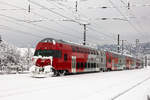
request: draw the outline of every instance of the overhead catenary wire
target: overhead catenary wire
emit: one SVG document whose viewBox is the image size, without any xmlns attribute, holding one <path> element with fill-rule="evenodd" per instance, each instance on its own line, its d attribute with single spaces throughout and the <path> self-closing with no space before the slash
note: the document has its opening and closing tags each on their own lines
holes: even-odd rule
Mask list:
<svg viewBox="0 0 150 100">
<path fill-rule="evenodd" d="M 81 23 L 72 18 L 65 16 L 64 15 L 50 9 L 36 2 L 32 1 L 29 1 L 33 4 L 36 5 L 48 10 L 49 11 L 55 14 L 65 18 L 68 19 L 72 20 L 72 21 L 77 23 L 80 24 L 81 24 Z"/>
<path fill-rule="evenodd" d="M 96 32 L 99 33 L 107 37 L 113 38 L 108 35 L 99 31 Z M 92 27 L 88 28 L 91 29 L 93 31 L 94 30 L 95 31 Z M 65 6 L 69 11 L 71 9 L 69 9 Z M 80 11 L 78 9 L 76 13 Z M 86 17 L 88 16 L 83 15 Z M 62 6 L 61 4 L 60 6 Z M 47 0 L 47 1 L 48 1 L 49 0 Z M 90 25 L 91 27 L 91 24 Z M 98 33 L 98 35 L 99 35 L 99 34 Z"/>
<path fill-rule="evenodd" d="M 13 4 L 9 4 L 10 3 L 2 2 L 4 4 L 8 5 L 8 6 L 12 6 L 12 7 L 19 8 L 19 9 L 22 9 L 27 10 L 21 7 L 18 7 L 19 6 L 13 5 Z M 48 18 L 37 13 L 32 11 L 31 13 L 32 13 L 38 16 L 43 18 L 49 20 Z M 39 20 L 39 21 L 30 21 L 30 20 L 17 20 L 17 21 L 28 22 L 29 25 L 29 22 L 39 22 L 44 20 Z M 64 27 L 64 25 L 62 25 L 61 24 L 53 20 L 56 24 L 58 24 L 59 26 Z M 78 32 L 78 31 L 76 31 L 75 29 L 71 28 L 72 31 Z M 52 29 L 53 31 L 57 31 L 58 32 L 58 30 L 54 30 L 55 29 L 49 28 Z M 67 33 L 69 36 L 72 36 L 72 35 Z M 70 27 L 67 26 L 67 28 L 70 28 Z M 73 37 L 76 37 L 74 34 Z M 59 31 L 60 33 L 63 33 Z M 16 18 L 15 18 L 16 21 Z M 0 1 L 1 2 L 1 1 Z M 9 17 L 10 18 L 10 17 Z M 12 19 L 12 18 L 11 18 Z M 14 18 L 13 18 L 14 19 Z M 35 24 L 34 24 L 35 25 Z M 65 26 L 66 27 L 66 26 Z M 41 27 L 40 27 L 41 28 Z M 79 38 L 79 37 L 78 38 Z"/>
<path fill-rule="evenodd" d="M 59 33 L 63 33 L 62 34 L 70 37 L 75 37 L 80 38 L 77 36 L 72 35 L 74 36 L 71 35 L 71 34 L 63 32 L 61 32 L 57 30 L 44 26 L 33 23 L 29 23 L 25 21 L 23 21 L 19 19 L 9 16 L 8 16 L 1 14 L 0 15 L 1 16 L 3 16 L 16 21 L 25 23 L 30 24 L 39 28 L 43 28 L 49 30 L 57 32 L 55 34 L 62 35 Z M 53 34 L 55 33 L 49 33 L 48 31 L 48 34 Z M 38 30 L 39 30 L 39 29 L 38 28 Z M 69 35 L 67 35 L 67 34 L 68 34 Z"/>
<path fill-rule="evenodd" d="M 11 11 L 16 10 L 21 10 L 28 11 L 29 9 L 29 4 L 27 9 L 25 8 L 20 7 L 6 2 L 2 1 L 0 1 L 0 5 L 1 4 L 9 6 L 16 8 L 18 9 L 12 9 L 14 8 L 10 9 L 6 8 L 7 9 L 0 9 L 1 10 L 13 10 Z M 35 10 L 39 9 L 42 10 L 46 10 L 42 8 L 37 8 L 35 9 L 30 7 L 30 10 Z M 48 8 L 51 9 L 56 9 L 54 8 L 50 7 L 52 8 Z M 31 6 L 31 5 L 30 4 L 30 6 Z"/>
<path fill-rule="evenodd" d="M 140 29 L 144 32 L 144 31 L 143 27 L 138 20 L 136 20 L 136 23 Z M 135 15 L 133 13 L 131 9 L 128 9 L 128 11 L 133 17 L 137 19 Z M 121 1 L 123 2 L 124 1 L 120 0 Z M 124 4 L 126 3 L 122 3 Z"/>
<path fill-rule="evenodd" d="M 107 37 L 113 38 L 109 36 L 111 35 L 108 35 L 99 31 L 96 31 L 96 32 L 101 34 Z M 92 27 L 88 28 L 91 29 L 93 32 L 93 29 L 95 32 L 95 29 L 92 28 Z M 88 16 L 83 15 L 86 17 Z M 78 10 L 77 10 L 78 12 L 80 11 Z M 66 6 L 65 7 L 68 9 Z M 91 26 L 91 24 L 89 25 Z M 49 0 L 47 0 L 47 1 L 48 1 Z M 62 6 L 62 5 L 61 4 L 61 6 Z M 69 10 L 70 10 L 70 9 L 69 8 Z M 77 12 L 76 11 L 76 13 L 77 13 Z"/>
<path fill-rule="evenodd" d="M 122 4 L 123 3 L 126 7 L 127 5 L 127 3 L 122 0 L 120 0 Z"/>
<path fill-rule="evenodd" d="M 49 11 L 55 14 L 65 18 L 70 19 L 74 22 L 79 23 L 77 24 L 81 24 L 81 23 L 72 18 L 71 18 L 59 13 L 49 9 L 49 8 L 46 7 L 36 2 L 30 1 L 32 3 L 38 6 L 48 10 Z"/>
<path fill-rule="evenodd" d="M 42 28 L 45 29 L 47 28 Z M 44 7 L 44 9 L 45 9 L 45 8 Z"/>
<path fill-rule="evenodd" d="M 3 3 L 14 7 L 20 8 L 20 7 L 10 4 L 6 3 Z M 32 12 L 35 14 L 39 16 L 39 14 Z M 43 9 L 45 9 L 44 7 Z M 26 10 L 25 8 L 24 10 Z"/>
<path fill-rule="evenodd" d="M 104 34 L 104 33 L 103 32 L 103 34 Z M 99 37 L 99 39 L 100 39 L 100 38 Z"/>
<path fill-rule="evenodd" d="M 44 28 L 45 29 L 54 31 L 58 33 L 63 33 L 63 35 L 65 35 L 73 38 L 74 37 L 81 38 L 79 36 L 73 35 L 67 33 L 61 32 L 57 30 L 47 27 L 36 24 L 28 22 L 29 21 L 22 20 L 9 16 L 1 14 L 0 15 L 1 16 L 3 16 L 16 21 L 18 22 L 22 22 L 36 26 L 40 28 Z M 21 8 L 20 7 L 14 6 L 13 4 L 13 7 Z M 39 16 L 39 14 L 35 13 L 33 14 L 35 14 Z M 19 23 L 14 23 L 17 24 Z M 7 4 L 7 3 L 6 2 L 6 4 Z M 12 5 L 11 4 L 11 6 L 12 6 Z M 43 16 L 42 15 L 42 17 L 43 17 Z M 39 30 L 39 29 L 38 28 L 38 30 Z M 61 34 L 59 34 L 59 35 L 60 35 Z M 67 34 L 68 34 L 69 35 L 67 35 Z"/>
<path fill-rule="evenodd" d="M 114 44 L 116 43 L 116 38 L 113 37 L 115 36 L 111 36 L 104 33 L 100 32 L 96 29 L 92 27 L 90 27 L 88 26 L 89 29 L 97 33 L 99 33 L 105 35 L 108 39 L 109 37 L 109 40 L 113 40 Z M 107 40 L 105 39 L 104 39 L 105 41 Z M 114 39 L 112 39 L 112 38 L 113 38 Z"/>
<path fill-rule="evenodd" d="M 2 16 L 6 16 L 4 17 L 10 18 L 14 20 L 22 22 L 20 21 L 22 21 L 26 23 L 34 25 L 39 27 L 40 29 L 42 27 L 46 29 L 50 29 L 51 30 L 59 33 L 68 34 L 68 33 L 61 32 L 57 30 L 50 28 L 39 25 L 31 23 L 29 23 L 25 21 L 14 18 L 13 17 L 0 14 Z M 0 0 L 1 3 L 11 6 L 18 8 L 24 9 L 23 8 L 10 4 L 9 4 L 5 2 L 1 2 Z M 35 13 L 34 13 L 34 14 L 38 15 Z M 75 37 L 77 36 L 72 36 Z M 26 10 L 25 8 L 24 10 Z M 70 34 L 69 35 L 70 37 Z M 79 37 L 78 36 L 78 38 L 79 38 Z"/>
<path fill-rule="evenodd" d="M 130 21 L 129 19 L 128 21 L 127 21 L 132 28 L 141 36 L 145 36 L 133 25 Z M 119 10 L 121 9 L 118 9 L 116 5 L 110 0 L 108 0 L 112 5 L 112 6 L 116 7 L 115 8 L 121 15 L 122 16 L 126 19 L 128 18 Z"/>
<path fill-rule="evenodd" d="M 48 33 L 47 32 L 43 34 L 43 31 L 40 30 L 39 28 L 38 29 L 34 27 L 32 27 L 28 25 L 24 25 L 24 24 L 16 22 L 15 19 L 13 19 L 13 18 L 9 17 L 8 16 L 6 17 L 6 15 L 5 16 L 6 18 L 0 18 L 3 19 L 3 20 L 17 25 L 22 27 L 29 28 L 29 29 L 33 29 L 37 31 L 40 32 L 39 34 L 44 35 L 44 34 L 54 34 L 55 35 L 54 33 L 49 33 L 49 32 Z M 12 20 L 9 20 L 9 19 L 12 19 Z M 7 20 L 6 18 L 8 18 Z M 0 15 L 1 16 L 1 15 Z M 13 21 L 12 21 L 13 20 Z"/>
</svg>

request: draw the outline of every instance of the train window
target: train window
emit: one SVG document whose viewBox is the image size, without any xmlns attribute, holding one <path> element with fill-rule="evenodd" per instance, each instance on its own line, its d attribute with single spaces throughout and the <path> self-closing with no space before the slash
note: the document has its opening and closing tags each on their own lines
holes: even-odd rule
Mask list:
<svg viewBox="0 0 150 100">
<path fill-rule="evenodd" d="M 81 68 L 83 68 L 83 63 L 81 63 Z"/>
<path fill-rule="evenodd" d="M 97 54 L 96 50 L 95 52 L 94 52 L 96 56 Z"/>
<path fill-rule="evenodd" d="M 87 63 L 85 63 L 85 68 L 87 68 Z"/>
<path fill-rule="evenodd" d="M 61 52 L 60 50 L 36 50 L 34 54 L 34 56 L 43 56 L 47 57 L 52 56 L 55 58 L 61 58 L 62 53 Z"/>
<path fill-rule="evenodd" d="M 64 61 L 67 61 L 67 54 L 64 54 Z"/>
<path fill-rule="evenodd" d="M 99 55 L 98 51 L 96 51 L 97 55 Z"/>
<path fill-rule="evenodd" d="M 121 63 L 122 63 L 121 59 L 120 62 Z"/>
<path fill-rule="evenodd" d="M 97 67 L 98 69 L 99 65 L 97 62 Z"/>
<path fill-rule="evenodd" d="M 91 68 L 95 67 L 94 66 L 93 62 L 92 64 L 91 62 Z"/>
<path fill-rule="evenodd" d="M 94 68 L 96 68 L 96 63 L 94 63 Z"/>
<path fill-rule="evenodd" d="M 95 51 L 95 55 L 98 55 L 97 52 L 98 51 Z"/>
<path fill-rule="evenodd" d="M 103 53 L 101 51 L 101 56 L 103 56 Z"/>
<path fill-rule="evenodd" d="M 101 58 L 101 62 L 103 62 L 103 58 Z"/>
<path fill-rule="evenodd" d="M 72 51 L 75 52 L 76 52 L 76 49 L 73 45 L 72 47 Z"/>
<path fill-rule="evenodd" d="M 77 63 L 77 69 L 81 68 L 80 67 L 80 63 L 78 61 Z"/>
<path fill-rule="evenodd" d="M 88 68 L 90 68 L 91 67 L 89 62 L 88 64 Z"/>
<path fill-rule="evenodd" d="M 108 60 L 109 63 L 111 63 L 111 57 L 109 57 Z"/>
<path fill-rule="evenodd" d="M 90 54 L 93 54 L 92 50 L 90 50 Z"/>
<path fill-rule="evenodd" d="M 77 52 L 81 52 L 80 51 L 78 47 L 76 48 Z"/>
<path fill-rule="evenodd" d="M 96 55 L 98 55 L 98 52 L 96 50 Z"/>
</svg>

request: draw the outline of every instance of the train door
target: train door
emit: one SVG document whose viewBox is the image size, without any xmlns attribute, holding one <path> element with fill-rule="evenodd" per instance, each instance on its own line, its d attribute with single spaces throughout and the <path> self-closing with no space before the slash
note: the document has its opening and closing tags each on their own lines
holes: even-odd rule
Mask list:
<svg viewBox="0 0 150 100">
<path fill-rule="evenodd" d="M 112 60 L 112 70 L 115 70 L 114 62 L 115 63 L 113 58 Z"/>
<path fill-rule="evenodd" d="M 72 73 L 76 73 L 76 56 L 72 56 Z"/>
</svg>

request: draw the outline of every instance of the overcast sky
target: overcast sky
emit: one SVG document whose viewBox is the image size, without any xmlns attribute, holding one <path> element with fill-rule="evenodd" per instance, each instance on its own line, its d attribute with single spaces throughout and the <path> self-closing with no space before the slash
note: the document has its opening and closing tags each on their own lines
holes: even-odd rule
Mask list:
<svg viewBox="0 0 150 100">
<path fill-rule="evenodd" d="M 140 39 L 140 42 L 150 42 L 150 32 L 150 1 L 148 0 L 78 0 L 78 8 L 76 13 L 75 8 L 75 0 L 30 0 L 30 4 L 28 0 L 0 0 L 0 33 L 2 36 L 2 38 L 10 43 L 20 47 L 30 47 L 28 46 L 34 47 L 38 41 L 44 38 L 49 37 L 54 38 L 61 39 L 74 42 L 81 43 L 83 42 L 83 26 L 78 23 L 84 24 L 87 23 L 87 38 L 87 44 L 97 44 L 101 45 L 106 44 L 116 44 L 117 34 L 120 34 L 122 40 L 126 40 L 130 43 L 134 43 L 136 39 Z M 31 9 L 29 13 L 28 11 L 29 3 Z M 127 6 L 129 1 L 130 5 L 130 10 Z M 107 20 L 102 20 L 102 18 L 107 18 Z M 108 8 L 102 8 L 106 6 Z"/>
</svg>

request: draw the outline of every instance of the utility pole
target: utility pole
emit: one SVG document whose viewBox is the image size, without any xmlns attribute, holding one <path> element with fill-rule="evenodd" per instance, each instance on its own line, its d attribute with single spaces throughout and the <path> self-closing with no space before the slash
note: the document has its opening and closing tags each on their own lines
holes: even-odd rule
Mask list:
<svg viewBox="0 0 150 100">
<path fill-rule="evenodd" d="M 139 48 L 139 39 L 136 39 L 136 58 L 138 58 Z"/>
<path fill-rule="evenodd" d="M 132 48 L 131 50 L 132 46 L 132 43 L 130 46 L 130 56 L 132 52 Z"/>
<path fill-rule="evenodd" d="M 117 50 L 119 54 L 120 52 L 120 35 L 118 33 L 118 40 L 117 38 L 118 42 L 117 44 L 118 44 Z"/>
<path fill-rule="evenodd" d="M 124 50 L 124 41 L 125 41 L 127 40 L 122 40 L 122 55 L 124 52 L 123 53 Z"/>
<path fill-rule="evenodd" d="M 147 56 L 145 56 L 145 67 L 147 67 Z"/>
<path fill-rule="evenodd" d="M 75 10 L 77 13 L 78 9 L 78 1 L 76 1 Z"/>
<path fill-rule="evenodd" d="M 31 58 L 30 54 L 31 55 L 30 45 L 29 47 L 28 45 L 27 56 L 27 63 L 28 65 L 27 70 L 29 70 L 30 62 Z"/>
<path fill-rule="evenodd" d="M 2 72 L 2 59 L 0 57 L 0 69 Z M 2 42 L 2 38 L 0 34 L 0 45 Z M 1 49 L 2 49 L 1 47 L 0 49 L 0 56 L 2 52 L 2 50 Z"/>
<path fill-rule="evenodd" d="M 127 4 L 128 9 L 130 9 L 130 2 L 128 2 L 128 6 Z"/>
<path fill-rule="evenodd" d="M 28 0 L 29 5 L 28 6 L 28 13 L 32 12 L 31 11 L 30 0 Z"/>
<path fill-rule="evenodd" d="M 2 42 L 2 38 L 0 34 L 0 44 Z"/>
<path fill-rule="evenodd" d="M 124 47 L 124 40 L 122 40 L 122 53 L 123 55 Z"/>
<path fill-rule="evenodd" d="M 83 24 L 84 28 L 84 34 L 83 41 L 83 45 L 86 45 L 86 25 L 88 24 Z"/>
</svg>

